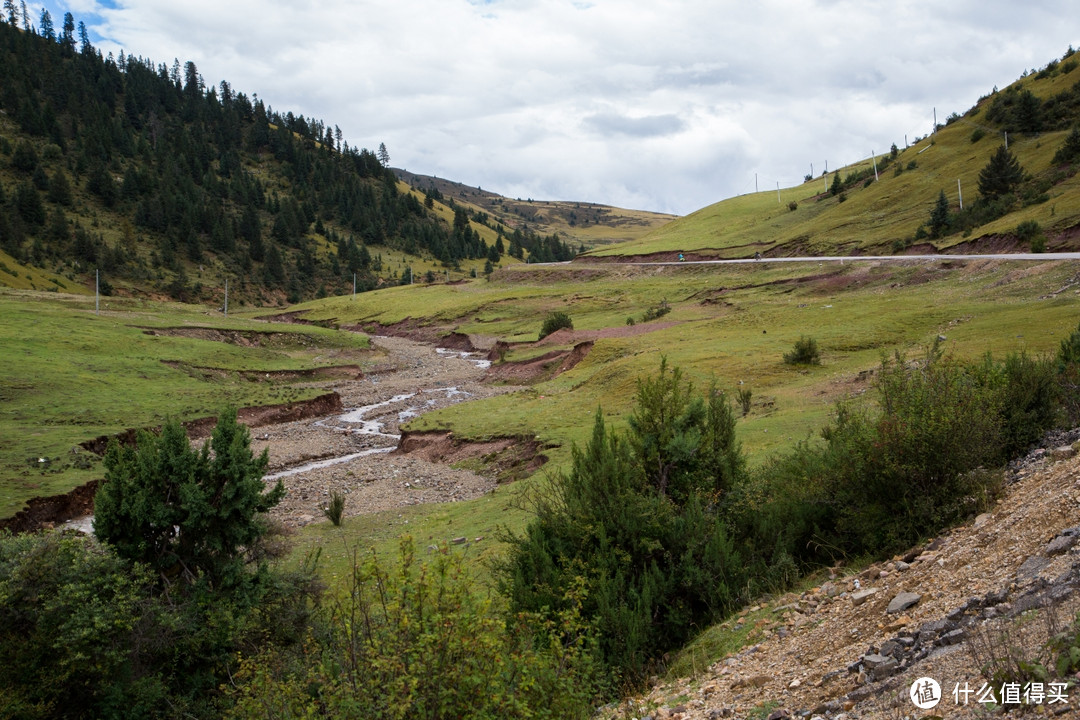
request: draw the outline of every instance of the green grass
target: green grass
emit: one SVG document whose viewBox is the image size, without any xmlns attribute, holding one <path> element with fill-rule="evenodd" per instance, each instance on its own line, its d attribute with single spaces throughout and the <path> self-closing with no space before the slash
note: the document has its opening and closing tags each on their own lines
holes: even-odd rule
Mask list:
<svg viewBox="0 0 1080 720">
<path fill-rule="evenodd" d="M 320 365 L 354 364 L 366 357 L 367 339 L 362 335 L 306 326 L 269 324 L 207 312 L 204 308 L 112 298 L 103 299 L 101 314 L 95 314 L 93 297 L 0 290 L 0 345 L 5 363 L 0 384 L 0 517 L 12 516 L 31 497 L 61 493 L 102 474 L 100 462 L 82 460 L 71 450 L 83 441 L 129 428 L 153 426 L 170 417 L 185 420 L 214 414 L 226 404 L 240 406 L 275 404 L 314 397 L 321 390 L 292 386 L 285 382 L 248 380 L 239 371 L 293 370 Z M 267 346 L 247 347 L 208 340 L 147 334 L 145 329 L 170 327 L 226 329 L 266 334 Z"/>
<path fill-rule="evenodd" d="M 499 273 L 492 281 L 425 288 L 396 288 L 347 299 L 329 299 L 303 305 L 308 317 L 348 324 L 418 318 L 440 332 L 456 331 L 506 339 L 534 340 L 546 312 L 567 308 L 577 330 L 625 327 L 625 317 L 666 298 L 673 309 L 662 321 L 677 323 L 638 335 L 597 340 L 590 354 L 570 372 L 520 391 L 438 410 L 410 422 L 408 430 L 452 430 L 457 437 L 481 439 L 509 435 L 535 436 L 545 445 L 549 463 L 535 476 L 480 500 L 350 519 L 339 529 L 322 522 L 301 531 L 300 549 L 314 542 L 327 548 L 360 546 L 392 551 L 400 534 L 410 532 L 423 545 L 453 536 L 486 537 L 470 551 L 485 556 L 499 552 L 489 533 L 501 523 L 520 529 L 527 515 L 509 504 L 511 495 L 569 465 L 571 445 L 586 442 L 598 407 L 615 427 L 621 427 L 632 407 L 637 378 L 655 372 L 663 353 L 702 389 L 714 379 L 734 402 L 736 388 L 750 386 L 754 400 L 750 415 L 739 420 L 737 432 L 752 465 L 817 433 L 829 419 L 838 399 L 872 397 L 864 372 L 878 367 L 883 354 L 898 350 L 916 357 L 941 333 L 948 351 L 970 359 L 991 350 L 998 356 L 1023 348 L 1032 353 L 1052 352 L 1076 326 L 1080 304 L 1071 282 L 1076 270 L 1068 262 L 1024 263 L 983 260 L 945 263 L 906 260 L 898 265 L 866 262 L 794 265 L 684 266 L 588 269 L 521 266 Z M 822 366 L 792 367 L 781 358 L 802 334 L 816 339 L 822 354 Z M 555 345 L 517 349 L 507 357 L 527 358 Z M 342 572 L 339 555 L 333 572 Z"/>
</svg>

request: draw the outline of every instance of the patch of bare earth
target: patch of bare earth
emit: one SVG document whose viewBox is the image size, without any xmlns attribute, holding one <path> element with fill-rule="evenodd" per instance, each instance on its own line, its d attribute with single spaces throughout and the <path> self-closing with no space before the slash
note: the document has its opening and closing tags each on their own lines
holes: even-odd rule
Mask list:
<svg viewBox="0 0 1080 720">
<path fill-rule="evenodd" d="M 1067 625 L 1080 606 L 1080 544 L 1080 462 L 1068 447 L 1035 455 L 993 510 L 911 552 L 873 565 L 856 575 L 837 568 L 833 578 L 805 592 L 788 594 L 746 610 L 725 624 L 748 624 L 750 613 L 771 610 L 754 622 L 753 644 L 687 678 L 658 682 L 650 691 L 608 711 L 607 717 L 700 720 L 716 718 L 816 717 L 829 719 L 929 717 L 969 718 L 996 716 L 977 704 L 974 692 L 983 688 L 978 655 L 988 634 L 1007 627 L 1011 643 L 1023 645 L 1022 657 L 1034 660 L 1050 626 L 1047 617 Z M 925 676 L 940 683 L 942 700 L 933 710 L 917 710 L 909 696 L 912 685 Z M 1067 703 L 1044 701 L 1027 709 L 1034 716 L 1078 717 L 1080 691 L 1070 687 Z M 1016 618 L 1036 610 L 1035 619 L 1021 625 Z"/>
<path fill-rule="evenodd" d="M 407 446 L 397 451 L 402 424 L 422 414 L 448 405 L 517 390 L 515 385 L 494 386 L 486 382 L 486 370 L 474 359 L 462 357 L 464 351 L 441 351 L 432 345 L 401 337 L 375 337 L 372 342 L 385 359 L 367 370 L 362 378 L 312 384 L 330 387 L 341 396 L 343 410 L 328 417 L 270 426 L 255 434 L 252 447 L 257 452 L 267 449 L 270 459 L 268 480 L 310 464 L 330 460 L 330 464 L 280 476 L 287 489 L 286 498 L 270 513 L 292 527 L 324 520 L 322 511 L 334 491 L 346 497 L 345 517 L 418 504 L 464 500 L 488 493 L 497 485 L 497 465 L 476 464 L 483 473 L 450 467 L 453 457 L 411 453 Z M 488 455 L 485 444 L 472 454 Z M 526 440 L 513 440 L 522 447 L 528 447 Z M 470 443 L 457 441 L 463 447 Z"/>
</svg>

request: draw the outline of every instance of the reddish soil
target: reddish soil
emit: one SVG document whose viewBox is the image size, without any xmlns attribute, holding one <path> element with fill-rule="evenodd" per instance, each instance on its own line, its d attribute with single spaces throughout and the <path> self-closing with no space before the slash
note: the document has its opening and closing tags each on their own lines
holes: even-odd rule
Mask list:
<svg viewBox="0 0 1080 720">
<path fill-rule="evenodd" d="M 547 462 L 548 458 L 540 452 L 542 448 L 538 441 L 530 437 L 507 437 L 497 438 L 484 442 L 458 440 L 449 432 L 404 432 L 394 455 L 410 455 L 433 463 L 452 464 L 470 460 L 480 460 L 491 474 L 496 475 L 501 483 L 529 475 Z"/>
<path fill-rule="evenodd" d="M 252 428 L 323 416 L 342 411 L 342 403 L 339 394 L 333 391 L 310 400 L 274 405 L 249 407 L 238 409 L 238 418 L 240 422 Z M 134 445 L 139 429 L 130 428 L 118 434 L 101 436 L 79 444 L 82 448 L 99 455 L 104 454 L 110 440 L 115 437 L 123 444 Z M 208 416 L 183 423 L 190 439 L 201 439 L 209 436 L 217 422 L 217 416 Z M 159 426 L 147 429 L 156 432 L 161 431 Z"/>
<path fill-rule="evenodd" d="M 593 346 L 593 340 L 579 343 L 569 350 L 554 350 L 539 357 L 528 360 L 503 362 L 489 368 L 485 379 L 489 381 L 521 383 L 529 383 L 552 378 L 574 367 L 586 356 Z"/>
<path fill-rule="evenodd" d="M 86 516 L 92 512 L 94 498 L 100 480 L 93 480 L 62 495 L 33 498 L 27 502 L 27 507 L 11 517 L 0 519 L 0 530 L 8 530 L 14 533 L 27 532 L 50 528 L 69 519 Z"/>
</svg>

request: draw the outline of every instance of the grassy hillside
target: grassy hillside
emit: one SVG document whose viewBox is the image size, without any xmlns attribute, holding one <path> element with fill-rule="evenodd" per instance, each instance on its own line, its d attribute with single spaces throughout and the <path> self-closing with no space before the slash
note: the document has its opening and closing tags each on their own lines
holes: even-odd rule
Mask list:
<svg viewBox="0 0 1080 720">
<path fill-rule="evenodd" d="M 595 203 L 512 198 L 437 177 L 417 174 L 402 170 L 394 170 L 398 177 L 412 187 L 422 191 L 434 188 L 441 194 L 469 208 L 471 212 L 485 214 L 509 228 L 530 228 L 543 235 L 557 233 L 575 246 L 582 245 L 589 248 L 638 239 L 652 230 L 669 222 L 678 216 L 619 208 Z"/>
<path fill-rule="evenodd" d="M 1021 222 L 1036 221 L 1046 236 L 1048 251 L 1078 248 L 1075 229 L 1080 223 L 1080 181 L 1075 174 L 1077 163 L 1054 163 L 1053 158 L 1079 119 L 1080 79 L 1076 59 L 1069 56 L 1037 73 L 1027 75 L 1006 89 L 989 94 L 962 115 L 953 115 L 937 132 L 903 147 L 903 138 L 896 139 L 896 152 L 879 155 L 779 192 L 769 191 L 727 199 L 655 229 L 638 240 L 590 251 L 590 257 L 643 256 L 689 253 L 694 256 L 726 258 L 749 257 L 758 252 L 768 256 L 859 254 L 888 254 L 910 250 L 945 251 L 963 248 L 982 253 L 1011 248 L 1027 250 L 1027 242 L 1017 238 L 1016 228 Z M 965 208 L 970 210 L 979 197 L 979 174 L 1008 133 L 1008 146 L 1031 178 L 1025 188 L 1032 196 L 1017 198 L 1004 216 L 969 229 L 958 228 L 939 237 L 919 237 L 919 227 L 927 225 L 940 192 L 945 192 L 951 211 L 959 213 L 961 191 Z M 1016 129 L 1026 127 L 1012 110 L 1029 94 L 1039 100 L 1037 131 Z M 829 192 L 836 175 L 854 180 L 844 192 L 834 195 Z"/>
<path fill-rule="evenodd" d="M 429 273 L 467 277 L 491 264 L 514 262 L 544 249 L 536 233 L 523 233 L 515 260 L 495 248 L 499 232 L 478 222 L 454 223 L 454 211 L 443 206 L 425 207 L 420 196 L 407 190 L 371 151 L 350 146 L 339 130 L 318 119 L 276 112 L 225 82 L 207 89 L 193 62 L 167 67 L 135 55 L 105 58 L 88 43 L 77 49 L 62 38 L 45 36 L 0 22 L 0 57 L 12 81 L 0 88 L 0 249 L 26 270 L 0 274 L 0 287 L 25 287 L 15 278 L 42 272 L 62 276 L 70 286 L 92 287 L 95 269 L 103 274 L 105 294 L 165 298 L 189 302 L 221 303 L 225 281 L 230 280 L 232 300 L 261 304 L 282 304 L 351 290 L 354 276 L 361 291 Z"/>
</svg>

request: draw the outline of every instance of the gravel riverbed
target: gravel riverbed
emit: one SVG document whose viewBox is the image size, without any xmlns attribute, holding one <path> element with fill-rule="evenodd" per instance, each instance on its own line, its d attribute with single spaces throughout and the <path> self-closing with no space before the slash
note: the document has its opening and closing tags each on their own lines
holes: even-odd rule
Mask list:
<svg viewBox="0 0 1080 720">
<path fill-rule="evenodd" d="M 346 496 L 345 517 L 416 504 L 465 500 L 490 492 L 495 486 L 495 479 L 396 452 L 402 424 L 427 412 L 461 402 L 474 400 L 520 389 L 513 386 L 491 386 L 483 383 L 487 367 L 481 356 L 437 349 L 431 345 L 396 337 L 375 337 L 372 344 L 380 355 L 374 366 L 366 370 L 363 379 L 316 382 L 309 385 L 339 392 L 346 412 L 328 417 L 257 428 L 252 433 L 255 453 L 268 449 L 270 464 L 266 478 L 269 483 L 280 477 L 287 490 L 286 497 L 270 514 L 293 528 L 325 519 L 322 511 L 334 491 Z"/>
</svg>

